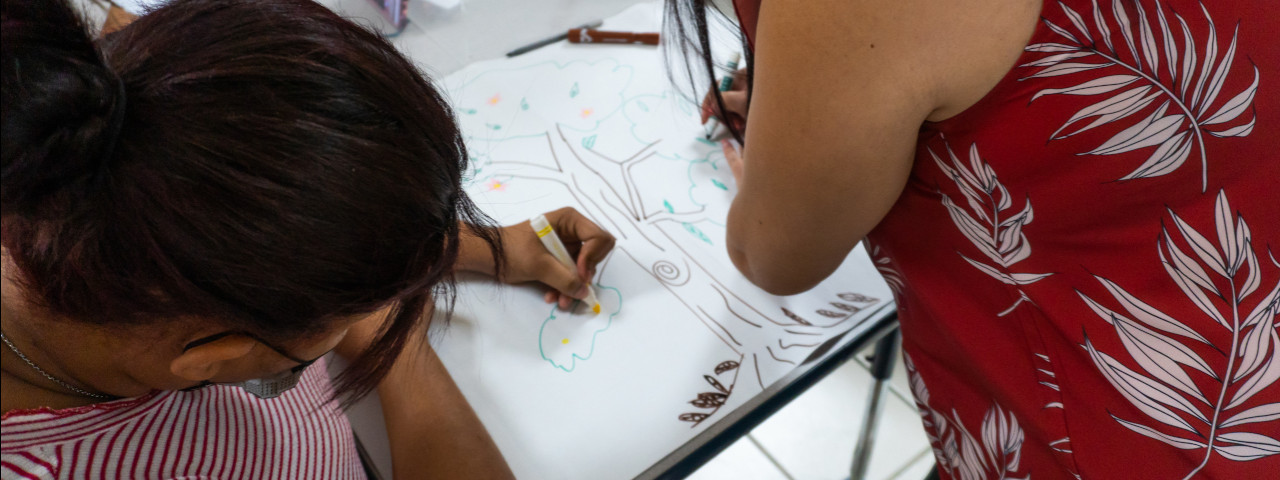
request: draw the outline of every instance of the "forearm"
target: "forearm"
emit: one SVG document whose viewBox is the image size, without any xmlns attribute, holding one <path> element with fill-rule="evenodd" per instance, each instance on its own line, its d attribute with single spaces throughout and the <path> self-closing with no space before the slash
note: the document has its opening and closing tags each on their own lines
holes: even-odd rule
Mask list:
<svg viewBox="0 0 1280 480">
<path fill-rule="evenodd" d="M 457 272 L 468 272 L 481 273 L 489 275 L 496 275 L 493 252 L 488 243 L 474 233 L 470 225 L 460 221 L 460 231 L 459 238 L 460 242 L 458 258 L 453 269 Z"/>
<path fill-rule="evenodd" d="M 441 478 L 503 479 L 514 478 L 501 453 L 433 350 L 417 342 L 412 342 L 378 388 L 391 446 L 394 477 L 400 479 Z"/>
</svg>

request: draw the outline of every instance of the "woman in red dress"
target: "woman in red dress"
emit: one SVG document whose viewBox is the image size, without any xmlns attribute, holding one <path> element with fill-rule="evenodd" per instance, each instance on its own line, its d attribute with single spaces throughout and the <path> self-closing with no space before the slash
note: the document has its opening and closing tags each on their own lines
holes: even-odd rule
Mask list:
<svg viewBox="0 0 1280 480">
<path fill-rule="evenodd" d="M 735 1 L 751 60 L 749 75 L 732 92 L 710 96 L 704 110 L 742 128 L 743 151 L 725 148 L 741 177 L 728 222 L 729 254 L 743 274 L 765 289 L 782 295 L 804 291 L 833 271 L 862 239 L 897 297 L 907 367 L 920 413 L 944 479 L 1032 478 L 1275 478 L 1280 469 L 1280 341 L 1276 326 L 1280 291 L 1280 167 L 1275 129 L 1280 122 L 1279 17 L 1252 1 L 1125 0 L 905 1 Z M 675 28 L 691 31 L 704 22 L 677 4 Z"/>
</svg>

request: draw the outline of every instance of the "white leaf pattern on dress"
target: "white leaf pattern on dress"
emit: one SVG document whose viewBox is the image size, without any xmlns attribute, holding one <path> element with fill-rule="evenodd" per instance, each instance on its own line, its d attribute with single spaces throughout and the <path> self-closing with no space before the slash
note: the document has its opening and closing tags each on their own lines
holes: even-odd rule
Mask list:
<svg viewBox="0 0 1280 480">
<path fill-rule="evenodd" d="M 1010 267 L 1031 255 L 1031 247 L 1023 230 L 1024 226 L 1031 223 L 1035 215 L 1029 197 L 1021 211 L 1010 213 L 1013 205 L 1010 195 L 993 170 L 979 155 L 976 144 L 970 145 L 968 166 L 964 164 L 944 141 L 950 166 L 930 149 L 926 150 L 944 174 L 956 184 L 971 210 L 959 206 L 946 194 L 939 191 L 942 203 L 960 232 L 976 246 L 995 266 L 974 260 L 960 252 L 961 258 L 980 271 L 1006 284 L 1016 286 L 1019 297 L 1011 306 L 996 315 L 1005 317 L 1024 301 L 1031 300 L 1019 286 L 1030 284 L 1052 275 L 1052 273 L 1012 273 Z"/>
<path fill-rule="evenodd" d="M 992 406 L 983 417 L 980 442 L 965 426 L 953 408 L 949 417 L 930 406 L 930 395 L 909 354 L 904 353 L 903 358 L 918 411 L 926 428 L 926 433 L 940 468 L 953 477 L 962 480 L 1030 480 L 1030 474 L 1018 479 L 1012 476 L 1020 469 L 1022 445 L 1025 439 L 1024 434 L 1012 412 L 1007 412 L 997 404 Z"/>
<path fill-rule="evenodd" d="M 1078 111 L 1050 136 L 1050 140 L 1058 140 L 1122 120 L 1146 109 L 1161 99 L 1154 111 L 1141 120 L 1131 124 L 1097 147 L 1080 155 L 1113 155 L 1156 147 L 1145 162 L 1120 180 L 1156 177 L 1175 171 L 1197 150 L 1201 161 L 1202 191 L 1208 188 L 1208 162 L 1204 142 L 1204 133 L 1217 137 L 1243 137 L 1252 133 L 1256 115 L 1240 125 L 1225 126 L 1253 109 L 1253 100 L 1257 92 L 1259 72 L 1254 64 L 1252 84 L 1222 104 L 1215 103 L 1234 62 L 1239 32 L 1237 24 L 1227 50 L 1219 57 L 1216 28 L 1207 9 L 1201 6 L 1209 31 L 1207 40 L 1199 42 L 1192 36 L 1185 18 L 1175 11 L 1169 13 L 1180 23 L 1183 41 L 1181 52 L 1160 0 L 1154 2 L 1155 19 L 1160 31 L 1159 40 L 1141 2 L 1112 1 L 1112 13 L 1128 51 L 1127 57 L 1113 45 L 1111 30 L 1098 2 L 1093 0 L 1093 23 L 1105 47 L 1095 41 L 1091 30 L 1079 13 L 1058 2 L 1079 35 L 1044 18 L 1045 25 L 1070 43 L 1040 43 L 1027 46 L 1025 51 L 1054 54 L 1019 66 L 1040 69 L 1022 79 L 1066 76 L 1099 69 L 1122 70 L 1119 74 L 1106 76 L 1063 88 L 1042 89 L 1032 97 L 1033 101 L 1047 95 L 1099 95 L 1120 91 Z M 1136 37 L 1133 25 L 1123 3 L 1130 3 L 1138 17 Z M 1197 49 L 1203 43 L 1204 61 L 1197 74 Z M 1077 123 L 1089 119 L 1093 121 L 1081 128 Z"/>
<path fill-rule="evenodd" d="M 1122 308 L 1125 314 L 1107 307 L 1083 293 L 1076 292 L 1091 310 L 1114 328 L 1126 352 L 1142 370 L 1131 369 L 1112 356 L 1097 350 L 1086 334 L 1083 346 L 1102 375 L 1135 407 L 1152 420 L 1182 431 L 1172 433 L 1129 419 L 1111 416 L 1127 429 L 1182 450 L 1206 449 L 1203 461 L 1186 476 L 1192 478 L 1207 464 L 1214 452 L 1233 461 L 1247 461 L 1280 453 L 1280 442 L 1257 431 L 1276 432 L 1274 426 L 1265 431 L 1259 424 L 1280 420 L 1280 402 L 1244 408 L 1249 400 L 1280 379 L 1280 334 L 1273 320 L 1280 312 L 1280 281 L 1248 311 L 1246 303 L 1261 284 L 1260 264 L 1249 228 L 1242 215 L 1232 211 L 1225 191 L 1219 191 L 1215 204 L 1216 245 L 1171 210 L 1169 214 L 1183 240 L 1197 256 L 1197 260 L 1183 252 L 1165 226 L 1156 242 L 1158 256 L 1170 278 L 1199 310 L 1230 333 L 1230 347 L 1213 345 L 1204 334 L 1148 304 L 1107 278 L 1094 276 Z M 1187 340 L 1212 346 L 1226 357 L 1209 363 L 1186 344 Z M 1190 376 L 1194 373 L 1207 375 L 1222 385 L 1217 391 L 1203 392 Z M 1212 280 L 1201 263 L 1220 278 Z M 1280 263 L 1268 252 L 1272 264 L 1280 268 Z"/>
<path fill-rule="evenodd" d="M 875 264 L 877 269 L 895 296 L 899 309 L 903 308 L 901 297 L 904 291 L 905 285 L 901 273 L 892 266 L 892 259 L 887 255 L 882 252 L 880 246 L 874 243 L 869 239 L 862 240 L 866 246 L 870 256 Z"/>
</svg>

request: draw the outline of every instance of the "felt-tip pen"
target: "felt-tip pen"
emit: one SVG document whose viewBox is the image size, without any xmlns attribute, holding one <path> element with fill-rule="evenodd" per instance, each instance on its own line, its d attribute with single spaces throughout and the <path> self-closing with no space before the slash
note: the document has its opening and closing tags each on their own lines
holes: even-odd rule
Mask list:
<svg viewBox="0 0 1280 480">
<path fill-rule="evenodd" d="M 736 52 L 727 65 L 729 72 L 722 79 L 717 89 L 721 92 L 726 92 L 731 89 L 734 81 L 734 76 L 741 58 L 741 52 Z M 708 125 L 706 132 L 706 138 L 710 139 L 715 130 L 718 125 L 718 121 L 713 115 Z M 728 112 L 721 112 L 727 116 Z"/>
<path fill-rule="evenodd" d="M 577 272 L 576 267 L 566 248 L 544 215 L 537 215 L 530 220 L 531 226 L 544 246 L 557 260 L 572 271 Z M 601 313 L 601 307 L 592 287 L 588 283 L 587 288 L 587 295 L 584 301 L 590 306 L 593 313 L 597 314 Z"/>
</svg>

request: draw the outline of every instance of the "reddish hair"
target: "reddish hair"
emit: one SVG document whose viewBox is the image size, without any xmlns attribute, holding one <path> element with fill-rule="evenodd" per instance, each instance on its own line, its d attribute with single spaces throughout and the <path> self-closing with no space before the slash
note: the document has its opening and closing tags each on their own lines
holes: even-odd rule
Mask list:
<svg viewBox="0 0 1280 480">
<path fill-rule="evenodd" d="M 275 340 L 297 339 L 327 330 L 336 321 L 396 304 L 394 315 L 372 347 L 338 379 L 338 390 L 356 398 L 374 388 L 428 310 L 433 293 L 445 293 L 446 312 L 452 305 L 452 269 L 459 249 L 459 223 L 464 221 L 500 255 L 497 231 L 463 193 L 461 183 L 468 158 L 449 106 L 423 75 L 385 40 L 308 0 L 177 0 L 150 13 L 95 46 L 78 17 L 63 1 L 3 2 L 3 237 L 28 297 L 55 315 L 100 325 L 147 324 L 194 317 Z"/>
</svg>

